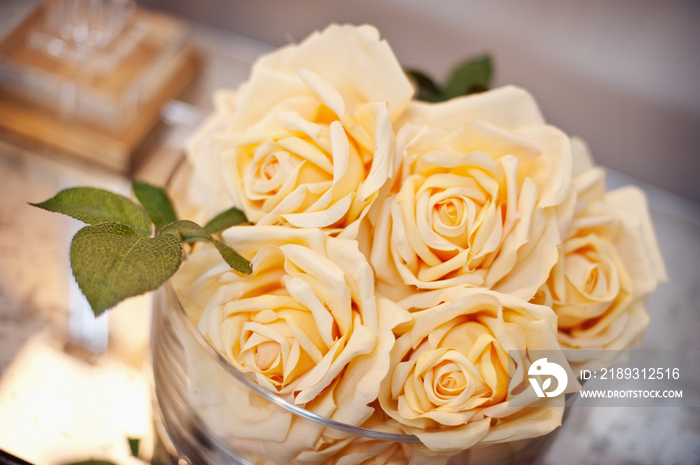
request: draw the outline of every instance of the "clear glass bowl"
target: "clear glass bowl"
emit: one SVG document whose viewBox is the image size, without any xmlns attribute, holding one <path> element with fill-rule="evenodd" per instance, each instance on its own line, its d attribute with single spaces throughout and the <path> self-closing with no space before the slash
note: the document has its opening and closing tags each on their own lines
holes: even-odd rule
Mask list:
<svg viewBox="0 0 700 465">
<path fill-rule="evenodd" d="M 258 385 L 227 362 L 205 339 L 180 304 L 169 282 L 154 293 L 152 336 L 152 359 L 154 375 L 156 421 L 162 442 L 169 445 L 178 465 L 269 464 L 302 463 L 336 464 L 339 457 L 345 456 L 343 463 L 385 463 L 395 465 L 408 464 L 413 450 L 420 447 L 420 441 L 414 436 L 351 426 L 333 421 L 289 403 Z M 552 440 L 555 433 L 537 438 L 481 447 L 475 446 L 452 457 L 421 458 L 421 464 L 491 464 L 536 464 Z M 382 460 L 392 457 L 387 462 L 372 457 L 381 454 Z M 275 431 L 286 432 L 289 425 L 293 426 L 287 435 Z M 356 453 L 354 461 L 345 454 Z"/>
</svg>

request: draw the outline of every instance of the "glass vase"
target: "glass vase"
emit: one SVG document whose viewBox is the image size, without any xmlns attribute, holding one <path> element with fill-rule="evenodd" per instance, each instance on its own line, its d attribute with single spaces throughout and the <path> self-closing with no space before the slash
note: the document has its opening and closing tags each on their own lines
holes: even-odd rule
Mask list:
<svg viewBox="0 0 700 465">
<path fill-rule="evenodd" d="M 157 432 L 178 465 L 270 464 L 366 464 L 383 463 L 396 465 L 414 463 L 427 464 L 528 464 L 537 463 L 552 441 L 554 434 L 536 438 L 480 447 L 478 445 L 456 455 L 430 457 L 416 436 L 401 434 L 378 421 L 372 429 L 355 427 L 330 420 L 288 402 L 261 387 L 231 365 L 206 341 L 180 303 L 170 282 L 154 293 L 152 336 L 152 354 Z"/>
</svg>

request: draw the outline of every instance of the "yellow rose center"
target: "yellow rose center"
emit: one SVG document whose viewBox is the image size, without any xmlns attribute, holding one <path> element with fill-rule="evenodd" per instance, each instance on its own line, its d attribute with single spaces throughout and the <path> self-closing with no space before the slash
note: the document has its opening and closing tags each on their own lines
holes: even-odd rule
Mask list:
<svg viewBox="0 0 700 465">
<path fill-rule="evenodd" d="M 587 298 L 596 299 L 602 299 L 611 291 L 611 281 L 618 281 L 608 274 L 616 272 L 613 266 L 604 259 L 594 247 L 586 246 L 575 250 L 566 256 L 565 263 L 565 273 L 567 280 Z"/>
<path fill-rule="evenodd" d="M 259 369 L 264 370 L 268 370 L 281 354 L 281 347 L 279 343 L 271 341 L 267 341 L 257 345 L 255 349 L 255 360 Z"/>
<path fill-rule="evenodd" d="M 464 219 L 464 215 L 466 208 L 464 201 L 451 198 L 439 201 L 435 206 L 436 211 L 439 219 L 442 224 L 449 227 L 454 227 L 460 225 Z"/>
<path fill-rule="evenodd" d="M 467 380 L 463 372 L 459 371 L 452 372 L 443 374 L 438 378 L 435 389 L 436 393 L 442 396 L 455 396 L 462 392 L 466 386 Z"/>
<path fill-rule="evenodd" d="M 596 265 L 590 270 L 588 278 L 585 285 L 585 289 L 587 293 L 592 294 L 595 290 L 599 281 L 599 276 L 600 274 L 599 269 Z"/>
<path fill-rule="evenodd" d="M 483 181 L 489 189 L 485 188 L 471 176 L 461 176 L 449 173 L 436 173 L 427 177 L 415 176 L 402 188 L 399 201 L 404 203 L 403 196 L 413 195 L 415 199 L 415 220 L 420 239 L 429 249 L 437 261 L 427 254 L 420 255 L 431 266 L 439 265 L 452 259 L 458 254 L 466 252 L 470 268 L 477 267 L 486 253 L 493 252 L 494 244 L 501 243 L 496 236 L 500 234 L 503 220 L 501 211 L 496 202 L 498 195 L 497 187 Z M 443 277 L 450 269 L 442 266 Z M 421 243 L 413 250 L 419 250 L 424 247 Z M 430 279 L 427 275 L 420 279 Z"/>
<path fill-rule="evenodd" d="M 248 180 L 248 186 L 247 191 L 250 198 L 259 201 L 268 201 L 276 196 L 284 190 L 285 182 L 294 171 L 296 166 L 300 163 L 294 155 L 284 150 L 276 150 L 263 156 L 257 155 L 258 161 L 250 166 L 252 170 L 245 175 Z"/>
<path fill-rule="evenodd" d="M 267 156 L 261 165 L 259 173 L 261 178 L 266 181 L 272 180 L 278 174 L 280 170 L 280 166 L 279 162 L 275 156 Z"/>
<path fill-rule="evenodd" d="M 320 207 L 319 200 L 334 184 L 334 175 L 333 156 L 326 144 L 320 144 L 308 137 L 291 135 L 273 140 L 268 140 L 260 144 L 251 144 L 240 148 L 236 156 L 245 200 L 251 203 L 248 207 L 256 209 L 263 213 L 270 213 L 284 201 L 291 212 L 301 212 L 312 206 Z M 359 175 L 353 177 L 354 182 L 364 176 L 362 169 L 353 164 L 346 171 Z M 354 145 L 350 142 L 350 151 L 354 163 L 360 163 Z M 342 184 L 343 189 L 338 191 L 338 196 L 351 188 Z M 307 189 L 300 190 L 303 185 Z M 331 200 L 337 200 L 334 196 Z"/>
<path fill-rule="evenodd" d="M 289 297 L 284 288 L 268 288 L 267 292 L 275 293 L 257 297 L 237 299 L 236 304 L 247 308 L 264 307 L 268 308 L 248 313 L 238 313 L 231 319 L 239 319 L 238 323 L 232 321 L 234 327 L 239 328 L 239 344 L 234 345 L 234 354 L 244 371 L 258 373 L 266 377 L 279 392 L 306 373 L 328 352 L 328 347 L 321 338 L 317 325 L 310 311 Z M 335 322 L 331 321 L 333 335 L 338 333 Z"/>
</svg>

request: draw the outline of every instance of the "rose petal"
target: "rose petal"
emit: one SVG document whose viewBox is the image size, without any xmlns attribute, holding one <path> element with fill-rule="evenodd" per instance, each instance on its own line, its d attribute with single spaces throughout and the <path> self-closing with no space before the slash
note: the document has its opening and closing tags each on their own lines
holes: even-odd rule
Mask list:
<svg viewBox="0 0 700 465">
<path fill-rule="evenodd" d="M 653 292 L 658 284 L 668 280 L 667 274 L 651 221 L 644 193 L 636 187 L 630 186 L 607 192 L 605 198 L 606 202 L 614 207 L 622 222 L 622 233 L 618 238 L 616 242 L 618 252 L 625 263 L 632 279 L 636 295 L 647 295 Z"/>
<path fill-rule="evenodd" d="M 409 124 L 427 125 L 447 132 L 451 132 L 459 128 L 463 121 L 480 121 L 511 131 L 521 127 L 545 124 L 542 116 L 532 96 L 523 89 L 513 86 L 505 86 L 490 91 L 459 98 L 455 98 L 439 104 L 428 104 L 421 102 L 411 102 L 404 115 L 403 122 Z M 459 119 L 453 116 L 460 115 Z"/>
</svg>

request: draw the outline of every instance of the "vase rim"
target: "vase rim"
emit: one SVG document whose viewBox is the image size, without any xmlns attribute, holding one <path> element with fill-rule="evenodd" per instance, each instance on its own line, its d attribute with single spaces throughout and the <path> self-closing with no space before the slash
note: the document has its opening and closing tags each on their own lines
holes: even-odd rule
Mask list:
<svg viewBox="0 0 700 465">
<path fill-rule="evenodd" d="M 187 315 L 176 293 L 170 280 L 164 284 L 162 289 L 168 302 L 185 326 L 190 334 L 200 347 L 227 373 L 246 387 L 266 400 L 296 415 L 326 427 L 354 435 L 387 442 L 391 442 L 415 444 L 421 444 L 421 442 L 415 435 L 392 433 L 374 430 L 357 426 L 353 426 L 324 417 L 285 400 L 269 390 L 264 389 L 246 374 L 240 371 L 225 359 L 202 334 L 191 319 Z"/>
</svg>

